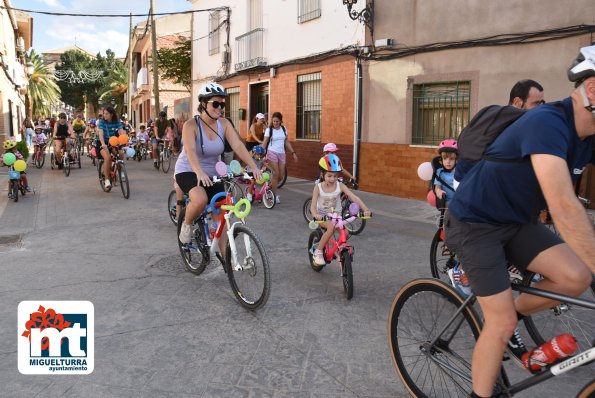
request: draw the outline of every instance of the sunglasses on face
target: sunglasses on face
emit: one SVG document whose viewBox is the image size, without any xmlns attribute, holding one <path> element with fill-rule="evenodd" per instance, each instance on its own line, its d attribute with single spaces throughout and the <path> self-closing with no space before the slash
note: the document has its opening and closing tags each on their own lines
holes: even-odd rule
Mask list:
<svg viewBox="0 0 595 398">
<path fill-rule="evenodd" d="M 225 102 L 216 101 L 214 100 L 209 100 L 211 101 L 206 101 L 208 102 L 212 104 L 212 105 L 215 109 L 221 107 L 221 109 L 224 109 L 226 104 Z"/>
</svg>

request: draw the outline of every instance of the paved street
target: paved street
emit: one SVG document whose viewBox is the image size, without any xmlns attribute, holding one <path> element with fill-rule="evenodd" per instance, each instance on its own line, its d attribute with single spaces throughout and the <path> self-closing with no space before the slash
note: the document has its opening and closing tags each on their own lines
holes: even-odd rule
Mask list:
<svg viewBox="0 0 595 398">
<path fill-rule="evenodd" d="M 351 238 L 355 249 L 354 277 L 355 291 L 353 300 L 346 301 L 337 263 L 315 274 L 307 263 L 306 243 L 310 232 L 301 215 L 301 205 L 311 192 L 311 182 L 292 179 L 280 190 L 282 203 L 272 210 L 256 205 L 248 221 L 265 243 L 271 260 L 272 288 L 268 304 L 257 312 L 248 312 L 237 304 L 221 267 L 212 263 L 200 277 L 184 271 L 178 251 L 174 227 L 166 215 L 166 198 L 172 187 L 172 173 L 155 172 L 150 161 L 128 162 L 131 197 L 126 201 L 117 187 L 110 193 L 102 192 L 90 161 L 85 157 L 82 170 L 74 169 L 68 178 L 47 163 L 42 170 L 30 169 L 29 180 L 38 193 L 7 203 L 5 176 L 0 177 L 0 270 L 3 278 L 0 287 L 0 329 L 5 337 L 0 343 L 0 396 L 213 397 L 407 397 L 392 365 L 387 344 L 387 318 L 392 299 L 401 285 L 414 277 L 429 276 L 429 245 L 435 230 L 435 211 L 422 202 L 361 192 L 361 196 L 375 212 L 362 235 Z M 90 300 L 95 306 L 95 371 L 88 376 L 23 376 L 17 370 L 17 305 L 21 300 Z M 591 375 L 579 372 L 545 383 L 519 397 L 573 397 Z M 510 367 L 512 377 L 527 374 Z"/>
</svg>

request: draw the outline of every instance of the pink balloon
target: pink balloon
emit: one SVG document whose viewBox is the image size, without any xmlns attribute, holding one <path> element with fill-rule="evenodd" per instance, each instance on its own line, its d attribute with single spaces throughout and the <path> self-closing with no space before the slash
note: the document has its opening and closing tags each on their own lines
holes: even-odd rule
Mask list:
<svg viewBox="0 0 595 398">
<path fill-rule="evenodd" d="M 216 164 L 215 168 L 217 172 L 220 176 L 223 176 L 227 174 L 227 166 L 224 162 L 220 161 L 219 160 Z"/>
<path fill-rule="evenodd" d="M 429 190 L 431 191 L 428 191 L 427 198 L 426 197 L 428 204 L 429 204 L 433 207 L 436 207 L 436 198 L 435 194 L 433 190 Z"/>
<path fill-rule="evenodd" d="M 418 166 L 417 173 L 420 179 L 427 181 L 431 180 L 433 172 L 432 164 L 429 162 L 426 162 L 422 163 Z"/>
</svg>

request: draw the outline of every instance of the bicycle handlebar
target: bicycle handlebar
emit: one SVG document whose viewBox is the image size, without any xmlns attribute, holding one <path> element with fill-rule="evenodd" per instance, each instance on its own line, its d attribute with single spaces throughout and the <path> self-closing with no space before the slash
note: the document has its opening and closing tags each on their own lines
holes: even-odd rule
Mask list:
<svg viewBox="0 0 595 398">
<path fill-rule="evenodd" d="M 242 219 L 248 216 L 251 210 L 251 203 L 247 199 L 243 198 L 238 201 L 235 205 L 230 205 L 222 204 L 217 207 L 217 202 L 222 198 L 227 198 L 227 192 L 219 192 L 213 197 L 208 205 L 205 210 L 217 214 L 219 213 L 218 207 L 224 210 L 234 213 L 237 218 Z M 244 205 L 244 210 L 239 210 L 243 207 Z"/>
<path fill-rule="evenodd" d="M 327 221 L 329 221 L 334 225 L 342 229 L 346 224 L 353 222 L 356 218 L 367 219 L 372 217 L 371 211 L 369 216 L 365 216 L 363 211 L 359 211 L 358 214 L 353 215 L 348 213 L 344 217 L 342 214 L 332 213 L 328 213 L 324 215 L 321 220 L 312 220 L 317 224 L 321 224 Z"/>
</svg>

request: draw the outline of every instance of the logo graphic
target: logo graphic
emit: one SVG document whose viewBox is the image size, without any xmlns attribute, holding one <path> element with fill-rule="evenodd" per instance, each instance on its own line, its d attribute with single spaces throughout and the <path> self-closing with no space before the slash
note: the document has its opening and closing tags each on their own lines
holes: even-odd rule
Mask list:
<svg viewBox="0 0 595 398">
<path fill-rule="evenodd" d="M 94 367 L 94 308 L 92 303 L 88 301 L 22 301 L 18 307 L 18 364 L 19 372 L 23 374 L 90 374 Z"/>
</svg>

